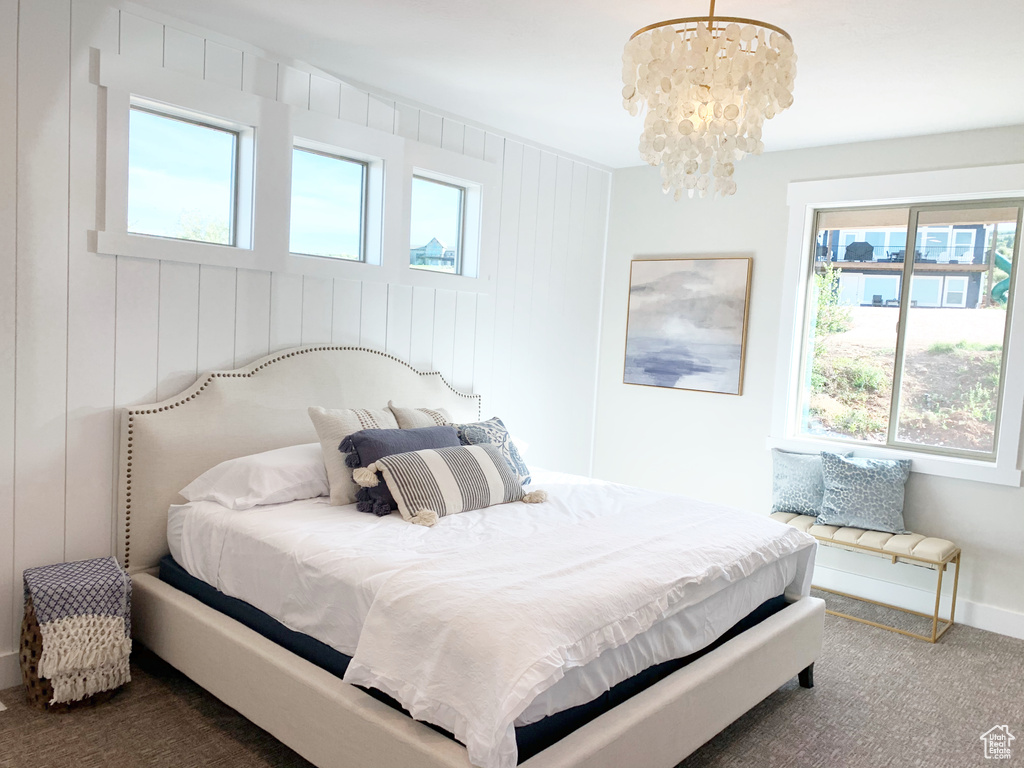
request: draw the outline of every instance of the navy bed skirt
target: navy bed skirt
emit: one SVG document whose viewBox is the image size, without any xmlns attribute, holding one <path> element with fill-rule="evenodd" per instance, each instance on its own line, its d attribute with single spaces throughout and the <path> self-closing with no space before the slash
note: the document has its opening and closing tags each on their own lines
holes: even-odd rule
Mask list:
<svg viewBox="0 0 1024 768">
<path fill-rule="evenodd" d="M 779 595 L 764 602 L 708 647 L 685 657 L 655 665 L 616 685 L 594 700 L 547 717 L 535 723 L 515 729 L 520 763 L 604 713 L 784 608 L 786 604 L 784 596 Z M 241 623 L 302 658 L 339 677 L 343 676 L 351 658 L 316 639 L 289 629 L 273 618 L 244 601 L 225 595 L 187 572 L 168 554 L 160 562 L 159 575 L 160 579 Z M 363 688 L 369 695 L 401 711 L 406 712 L 393 698 L 377 690 Z M 446 735 L 452 736 L 442 729 L 430 726 Z"/>
</svg>

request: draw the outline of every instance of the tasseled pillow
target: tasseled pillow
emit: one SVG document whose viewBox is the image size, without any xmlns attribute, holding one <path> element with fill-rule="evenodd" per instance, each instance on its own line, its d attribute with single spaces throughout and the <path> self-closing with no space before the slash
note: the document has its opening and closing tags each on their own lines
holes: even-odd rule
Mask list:
<svg viewBox="0 0 1024 768">
<path fill-rule="evenodd" d="M 380 459 L 387 456 L 430 448 L 440 448 L 461 445 L 455 428 L 448 426 L 439 426 L 418 429 L 362 430 L 346 437 L 339 446 L 340 451 L 347 454 L 345 462 L 353 471 L 353 479 L 361 487 L 356 494 L 357 510 L 379 516 L 385 516 L 395 509 L 395 500 L 385 483 L 380 483 L 374 472 L 367 473 L 367 468 Z"/>
</svg>

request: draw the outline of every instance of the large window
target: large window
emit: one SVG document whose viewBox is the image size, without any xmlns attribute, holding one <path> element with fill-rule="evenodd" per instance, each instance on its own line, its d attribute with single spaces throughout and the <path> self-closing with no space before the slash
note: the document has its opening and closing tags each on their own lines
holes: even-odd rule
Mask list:
<svg viewBox="0 0 1024 768">
<path fill-rule="evenodd" d="M 127 229 L 130 233 L 227 245 L 235 245 L 236 222 L 238 150 L 238 132 L 132 105 L 129 120 L 129 159 Z"/>
<path fill-rule="evenodd" d="M 350 260 L 364 260 L 364 239 L 367 167 L 365 163 L 307 149 L 297 147 L 293 150 L 292 167 L 292 189 L 290 227 L 290 249 L 292 253 Z"/>
<path fill-rule="evenodd" d="M 462 275 L 463 232 L 465 216 L 465 189 L 459 186 L 414 175 L 412 182 L 410 233 L 410 265 L 414 268 Z"/>
<path fill-rule="evenodd" d="M 815 212 L 813 260 L 804 309 L 802 361 L 797 417 L 799 435 L 990 460 L 995 459 L 1006 372 L 1006 345 L 1014 303 L 1011 276 L 1018 257 L 1022 202 L 1004 200 L 819 211 Z"/>
</svg>

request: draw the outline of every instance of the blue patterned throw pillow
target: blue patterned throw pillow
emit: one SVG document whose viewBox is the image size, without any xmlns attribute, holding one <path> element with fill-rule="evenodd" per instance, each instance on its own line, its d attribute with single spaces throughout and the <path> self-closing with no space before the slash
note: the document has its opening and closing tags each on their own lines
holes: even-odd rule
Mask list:
<svg viewBox="0 0 1024 768">
<path fill-rule="evenodd" d="M 803 515 L 816 516 L 820 513 L 824 490 L 824 485 L 821 455 L 796 453 L 772 448 L 773 470 L 773 496 L 772 513 L 783 512 Z"/>
<path fill-rule="evenodd" d="M 824 493 L 821 511 L 816 522 L 820 525 L 844 526 L 881 531 L 897 534 L 907 533 L 903 519 L 904 487 L 909 476 L 911 460 L 887 460 L 863 458 L 847 458 L 834 453 L 822 452 L 821 456 L 824 484 Z"/>
<path fill-rule="evenodd" d="M 522 485 L 531 483 L 531 478 L 529 470 L 512 440 L 503 422 L 497 417 L 493 417 L 483 422 L 460 424 L 454 424 L 462 445 L 481 445 L 492 444 L 498 447 L 508 462 L 516 472 Z"/>
</svg>

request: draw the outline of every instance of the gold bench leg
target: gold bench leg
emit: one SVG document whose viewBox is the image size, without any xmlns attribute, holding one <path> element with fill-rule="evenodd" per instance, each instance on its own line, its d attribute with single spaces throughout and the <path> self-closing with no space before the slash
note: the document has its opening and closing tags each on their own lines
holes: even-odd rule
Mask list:
<svg viewBox="0 0 1024 768">
<path fill-rule="evenodd" d="M 933 613 L 929 614 L 858 596 L 836 590 L 811 585 L 814 589 L 872 604 L 931 620 L 932 627 L 931 636 L 917 633 L 832 610 L 825 610 L 828 614 L 848 619 L 872 626 L 888 630 L 932 643 L 937 642 L 949 629 L 954 623 L 961 555 L 958 551 L 956 556 L 947 563 L 943 563 L 938 569 L 936 595 Z M 946 566 L 952 562 L 955 569 L 949 620 L 942 620 L 944 626 L 939 630 L 943 573 Z"/>
</svg>

